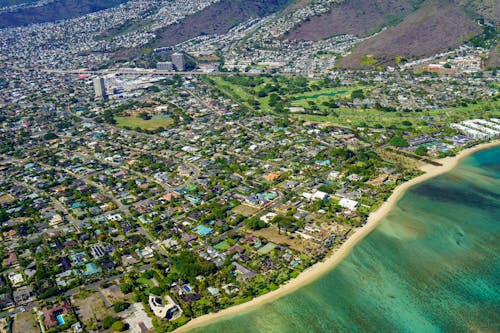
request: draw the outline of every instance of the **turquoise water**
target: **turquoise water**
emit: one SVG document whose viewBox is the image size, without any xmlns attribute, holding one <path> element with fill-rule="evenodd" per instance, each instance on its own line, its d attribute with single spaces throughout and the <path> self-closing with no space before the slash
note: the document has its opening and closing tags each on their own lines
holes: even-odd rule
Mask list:
<svg viewBox="0 0 500 333">
<path fill-rule="evenodd" d="M 61 314 L 56 317 L 56 318 L 58 322 L 59 325 L 61 326 L 65 324 L 65 322 L 62 314 Z"/>
<path fill-rule="evenodd" d="M 210 325 L 192 330 L 196 333 L 245 332 L 395 332 L 500 332 L 500 147 L 479 152 L 462 161 L 459 167 L 453 171 L 416 186 L 406 193 L 379 227 L 366 237 L 339 266 L 323 277 L 313 283 L 279 299 L 238 315 L 216 321 Z"/>
</svg>

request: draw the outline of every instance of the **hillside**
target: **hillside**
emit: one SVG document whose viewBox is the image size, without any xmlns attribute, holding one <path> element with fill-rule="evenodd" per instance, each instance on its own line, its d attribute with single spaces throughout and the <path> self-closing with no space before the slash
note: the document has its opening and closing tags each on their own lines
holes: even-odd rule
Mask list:
<svg viewBox="0 0 500 333">
<path fill-rule="evenodd" d="M 14 27 L 27 25 L 35 23 L 41 23 L 78 17 L 89 13 L 99 11 L 105 9 L 114 7 L 122 3 L 128 2 L 126 0 L 57 0 L 38 7 L 23 8 L 14 12 L 4 13 L 0 14 L 0 28 Z"/>
<path fill-rule="evenodd" d="M 0 0 L 0 8 L 16 5 L 27 5 L 36 2 L 36 0 Z"/>
<path fill-rule="evenodd" d="M 360 37 L 365 37 L 372 34 L 385 26 L 395 24 L 399 22 L 414 11 L 423 0 L 346 0 L 338 4 L 332 6 L 331 11 L 323 15 L 313 17 L 291 30 L 285 38 L 290 39 L 317 40 L 340 34 L 351 34 Z"/>
<path fill-rule="evenodd" d="M 269 15 L 282 9 L 292 2 L 292 0 L 222 0 L 182 20 L 178 23 L 167 27 L 157 33 L 158 37 L 155 47 L 160 47 L 171 46 L 202 35 L 219 34 L 225 33 L 233 27 L 247 20 L 252 17 L 261 17 Z"/>
<path fill-rule="evenodd" d="M 428 0 L 416 11 L 410 15 L 402 22 L 383 31 L 379 34 L 362 42 L 353 49 L 350 55 L 340 60 L 339 66 L 346 68 L 361 68 L 370 65 L 385 65 L 394 64 L 396 56 L 411 57 L 420 57 L 432 55 L 458 46 L 466 40 L 482 32 L 481 27 L 470 18 L 464 8 L 449 0 Z M 368 62 L 366 56 L 371 56 Z"/>
<path fill-rule="evenodd" d="M 485 62 L 485 68 L 490 69 L 500 68 L 500 43 L 497 43 L 495 47 L 493 47 L 489 55 Z"/>
</svg>

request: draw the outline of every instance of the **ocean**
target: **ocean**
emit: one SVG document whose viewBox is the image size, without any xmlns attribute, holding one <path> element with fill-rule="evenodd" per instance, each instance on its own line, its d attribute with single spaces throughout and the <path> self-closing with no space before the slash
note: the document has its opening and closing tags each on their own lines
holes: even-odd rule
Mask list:
<svg viewBox="0 0 500 333">
<path fill-rule="evenodd" d="M 283 297 L 242 313 L 217 320 L 205 326 L 193 329 L 193 333 L 254 332 L 277 333 L 308 332 L 500 332 L 500 147 L 477 152 L 462 160 L 457 168 L 450 172 L 417 185 L 404 194 L 395 207 L 376 229 L 361 241 L 344 261 L 318 280 Z"/>
</svg>

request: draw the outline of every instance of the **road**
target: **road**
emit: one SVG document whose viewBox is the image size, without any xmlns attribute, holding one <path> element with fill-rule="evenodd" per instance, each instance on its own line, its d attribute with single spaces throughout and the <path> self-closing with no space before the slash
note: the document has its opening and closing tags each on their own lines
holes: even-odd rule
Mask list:
<svg viewBox="0 0 500 333">
<path fill-rule="evenodd" d="M 85 69 L 71 69 L 67 70 L 57 69 L 32 69 L 32 70 L 46 73 L 51 74 L 76 74 L 83 75 L 81 74 L 98 75 L 107 75 L 111 74 L 118 75 L 150 75 L 173 76 L 177 75 L 184 76 L 218 75 L 235 75 L 235 72 L 224 72 L 216 71 L 212 72 L 192 71 L 185 71 L 181 72 L 175 71 L 171 71 L 152 69 L 135 69 L 120 68 L 116 69 L 91 70 Z M 237 75 L 254 76 L 261 75 L 265 73 L 238 72 Z"/>
</svg>

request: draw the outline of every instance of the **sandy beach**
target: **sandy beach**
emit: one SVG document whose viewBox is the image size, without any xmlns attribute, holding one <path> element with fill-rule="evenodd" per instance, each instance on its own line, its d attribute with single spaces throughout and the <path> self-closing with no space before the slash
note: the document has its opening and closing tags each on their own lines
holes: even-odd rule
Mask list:
<svg viewBox="0 0 500 333">
<path fill-rule="evenodd" d="M 187 332 L 193 328 L 205 325 L 213 321 L 224 317 L 238 314 L 274 300 L 298 289 L 316 280 L 330 271 L 348 255 L 356 244 L 378 226 L 378 225 L 391 210 L 406 191 L 413 186 L 454 169 L 463 158 L 477 151 L 500 145 L 500 139 L 492 142 L 478 145 L 460 152 L 457 156 L 436 160 L 442 166 L 436 166 L 428 164 L 421 167 L 424 174 L 400 185 L 396 188 L 388 199 L 375 211 L 370 214 L 366 224 L 355 232 L 344 244 L 325 260 L 314 265 L 304 271 L 296 278 L 291 280 L 276 290 L 256 298 L 249 302 L 228 308 L 219 312 L 205 315 L 192 320 L 188 323 L 173 332 Z"/>
</svg>

